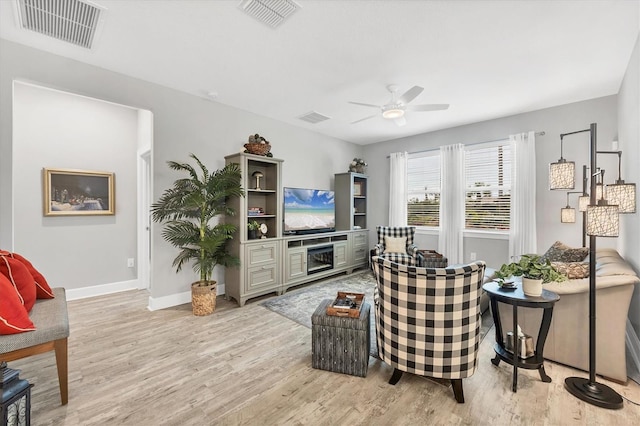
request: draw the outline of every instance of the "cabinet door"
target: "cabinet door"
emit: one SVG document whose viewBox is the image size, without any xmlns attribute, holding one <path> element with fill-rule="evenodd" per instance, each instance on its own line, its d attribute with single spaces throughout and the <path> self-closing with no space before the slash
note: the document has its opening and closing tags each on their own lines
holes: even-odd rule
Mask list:
<svg viewBox="0 0 640 426">
<path fill-rule="evenodd" d="M 297 249 L 288 249 L 286 257 L 286 281 L 290 281 L 307 275 L 307 265 L 306 248 L 301 248 Z"/>
<path fill-rule="evenodd" d="M 251 267 L 275 262 L 277 257 L 277 246 L 276 242 L 260 242 L 262 243 L 248 244 L 246 250 L 247 255 L 246 257 L 248 265 L 245 266 Z"/>
<path fill-rule="evenodd" d="M 345 267 L 348 263 L 347 241 L 344 242 L 334 243 L 333 249 L 334 251 L 334 268 Z"/>
<path fill-rule="evenodd" d="M 365 263 L 368 261 L 368 232 L 367 231 L 363 232 L 352 233 L 352 250 L 353 259 L 352 261 L 354 265 Z"/>
</svg>

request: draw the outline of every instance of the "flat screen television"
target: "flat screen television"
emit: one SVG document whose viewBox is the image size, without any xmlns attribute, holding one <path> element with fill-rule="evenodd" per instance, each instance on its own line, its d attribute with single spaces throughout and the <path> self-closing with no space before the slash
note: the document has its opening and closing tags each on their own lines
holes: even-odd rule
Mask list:
<svg viewBox="0 0 640 426">
<path fill-rule="evenodd" d="M 330 191 L 314 189 L 290 188 L 284 187 L 284 234 L 301 234 L 323 232 L 335 231 L 335 213 L 334 192 Z"/>
</svg>

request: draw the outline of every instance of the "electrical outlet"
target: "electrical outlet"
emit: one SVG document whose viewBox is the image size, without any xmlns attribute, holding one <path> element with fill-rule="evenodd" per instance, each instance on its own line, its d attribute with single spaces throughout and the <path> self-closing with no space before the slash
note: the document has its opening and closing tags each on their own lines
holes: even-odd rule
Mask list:
<svg viewBox="0 0 640 426">
<path fill-rule="evenodd" d="M 476 252 L 471 252 L 470 255 L 470 259 L 471 261 L 475 261 L 477 257 Z"/>
<path fill-rule="evenodd" d="M 128 258 L 127 261 L 127 267 L 129 268 L 133 268 L 135 266 L 135 262 L 134 258 Z"/>
</svg>

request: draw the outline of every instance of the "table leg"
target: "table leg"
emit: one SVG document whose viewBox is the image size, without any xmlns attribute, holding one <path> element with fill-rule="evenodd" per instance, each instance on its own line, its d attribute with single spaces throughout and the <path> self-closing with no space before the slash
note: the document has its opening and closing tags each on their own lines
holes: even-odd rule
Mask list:
<svg viewBox="0 0 640 426">
<path fill-rule="evenodd" d="M 514 303 L 513 308 L 513 344 L 512 348 L 513 356 L 513 379 L 512 390 L 514 393 L 517 392 L 517 379 L 518 355 L 519 343 L 517 327 L 518 326 L 517 313 L 517 307 Z"/>
<path fill-rule="evenodd" d="M 542 321 L 540 330 L 536 344 L 535 351 L 535 360 L 540 363 L 540 367 L 538 369 L 539 374 L 542 381 L 547 383 L 552 381 L 550 377 L 545 372 L 543 363 L 544 363 L 543 351 L 545 342 L 548 334 L 552 317 L 553 309 L 553 305 L 552 307 L 544 309 Z"/>
<path fill-rule="evenodd" d="M 498 345 L 502 348 L 504 348 L 504 341 L 502 333 L 502 328 L 497 308 L 497 302 L 495 298 L 491 294 L 490 299 L 491 312 L 493 317 L 495 329 L 495 338 Z M 496 355 L 491 361 L 495 366 L 499 366 L 501 360 L 496 351 Z"/>
</svg>

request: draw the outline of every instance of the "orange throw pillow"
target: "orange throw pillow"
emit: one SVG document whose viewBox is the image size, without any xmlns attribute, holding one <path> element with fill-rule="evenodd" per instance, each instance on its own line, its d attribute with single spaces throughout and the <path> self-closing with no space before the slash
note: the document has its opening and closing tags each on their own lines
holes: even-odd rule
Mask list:
<svg viewBox="0 0 640 426">
<path fill-rule="evenodd" d="M 22 304 L 22 302 L 9 279 L 0 274 L 0 307 L 0 335 L 16 334 L 22 332 L 35 330 L 35 326 L 30 319 L 26 310 Z"/>
<path fill-rule="evenodd" d="M 6 277 L 18 293 L 18 296 L 27 312 L 30 312 L 36 300 L 36 289 L 35 280 L 25 265 L 23 265 L 20 261 L 9 256 L 0 256 L 0 273 Z"/>
<path fill-rule="evenodd" d="M 36 299 L 50 299 L 54 298 L 54 294 L 44 276 L 37 270 L 35 268 L 32 263 L 22 256 L 16 253 L 11 253 L 10 256 L 16 259 L 26 266 L 29 271 L 34 279 L 36 286 Z"/>
</svg>

